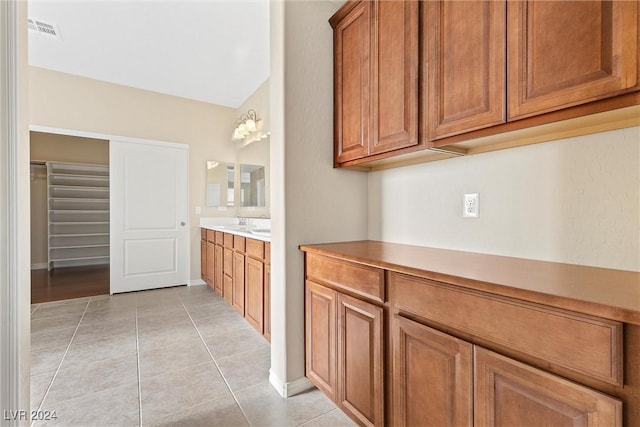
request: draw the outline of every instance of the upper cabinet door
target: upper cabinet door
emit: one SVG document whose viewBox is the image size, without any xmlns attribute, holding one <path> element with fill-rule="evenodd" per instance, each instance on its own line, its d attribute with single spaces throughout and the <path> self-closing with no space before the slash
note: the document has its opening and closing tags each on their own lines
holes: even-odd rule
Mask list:
<svg viewBox="0 0 640 427">
<path fill-rule="evenodd" d="M 334 29 L 334 122 L 335 162 L 340 163 L 368 156 L 369 143 L 370 111 L 370 47 L 371 5 L 370 1 L 363 1 L 350 10 L 347 15 L 330 21 Z"/>
<path fill-rule="evenodd" d="M 638 85 L 638 3 L 634 1 L 542 1 L 508 0 L 508 80 L 509 90 L 508 101 L 509 119 L 517 119 L 584 103 L 619 94 Z"/>
<path fill-rule="evenodd" d="M 372 46 L 372 88 L 371 92 L 372 110 L 371 118 L 373 135 L 369 154 L 381 153 L 418 144 L 418 72 L 419 60 L 418 37 L 419 17 L 417 1 L 375 1 L 373 5 Z"/>
<path fill-rule="evenodd" d="M 506 53 L 506 3 L 497 1 L 429 1 L 424 3 L 422 36 L 425 65 L 423 73 L 423 87 L 428 88 L 423 100 L 422 114 L 427 116 L 427 120 L 423 122 L 429 141 L 503 123 L 506 119 L 505 79 Z"/>
</svg>

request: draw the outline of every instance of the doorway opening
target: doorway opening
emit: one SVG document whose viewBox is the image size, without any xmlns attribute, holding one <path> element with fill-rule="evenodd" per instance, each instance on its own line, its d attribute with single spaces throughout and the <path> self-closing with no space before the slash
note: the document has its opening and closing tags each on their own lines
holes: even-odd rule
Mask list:
<svg viewBox="0 0 640 427">
<path fill-rule="evenodd" d="M 109 141 L 107 140 L 31 131 L 30 135 L 31 187 L 31 303 L 37 303 L 108 294 L 109 288 Z"/>
</svg>

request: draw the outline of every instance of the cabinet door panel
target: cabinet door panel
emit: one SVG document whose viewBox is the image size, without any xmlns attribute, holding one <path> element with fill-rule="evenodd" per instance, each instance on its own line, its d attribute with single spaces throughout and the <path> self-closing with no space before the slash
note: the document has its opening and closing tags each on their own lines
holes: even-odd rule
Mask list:
<svg viewBox="0 0 640 427">
<path fill-rule="evenodd" d="M 337 369 L 336 346 L 336 322 L 337 292 L 306 280 L 305 289 L 305 341 L 306 376 L 333 401 L 336 396 L 336 377 Z"/>
<path fill-rule="evenodd" d="M 622 402 L 614 398 L 481 348 L 475 346 L 475 384 L 474 388 L 475 410 L 475 426 L 480 427 L 509 426 L 514 427 L 543 426 L 564 427 L 622 427 Z"/>
<path fill-rule="evenodd" d="M 638 3 L 634 1 L 538 1 L 508 0 L 508 96 L 509 120 L 555 110 L 615 95 L 638 86 Z"/>
<path fill-rule="evenodd" d="M 383 426 L 384 420 L 383 344 L 382 340 L 383 328 L 383 309 L 363 301 L 338 293 L 338 375 L 340 382 L 338 389 L 339 396 L 337 402 L 341 408 L 350 414 L 362 424 L 372 426 Z"/>
<path fill-rule="evenodd" d="M 206 240 L 202 239 L 201 242 L 201 279 L 207 282 L 207 277 L 208 279 L 207 272 L 207 244 Z"/>
<path fill-rule="evenodd" d="M 233 282 L 232 305 L 240 314 L 244 316 L 245 312 L 245 256 L 239 253 L 233 253 Z"/>
<path fill-rule="evenodd" d="M 261 335 L 264 331 L 263 329 L 264 325 L 263 320 L 264 313 L 263 309 L 264 297 L 264 266 L 263 262 L 254 259 L 246 256 L 245 285 L 245 318 Z"/>
<path fill-rule="evenodd" d="M 374 23 L 372 27 L 372 125 L 373 135 L 370 153 L 375 154 L 418 144 L 418 120 L 418 1 L 375 1 L 373 5 Z"/>
<path fill-rule="evenodd" d="M 270 265 L 265 265 L 264 288 L 264 336 L 270 343 L 271 337 L 271 281 L 270 283 L 271 272 Z"/>
<path fill-rule="evenodd" d="M 393 350 L 393 425 L 402 426 L 414 426 L 418 425 L 448 427 L 473 426 L 472 407 L 472 360 L 473 346 L 469 343 L 399 316 L 395 316 L 392 328 Z"/>
<path fill-rule="evenodd" d="M 429 140 L 450 136 L 506 122 L 506 30 L 505 26 L 506 6 L 505 2 L 489 1 L 430 1 L 424 3 L 423 14 L 425 22 L 423 40 L 427 87 L 423 112 L 429 116 L 426 126 Z"/>
<path fill-rule="evenodd" d="M 215 276 L 214 278 L 215 270 L 215 245 L 212 243 L 206 243 L 206 281 L 208 285 L 211 289 L 214 289 L 214 284 Z"/>
<path fill-rule="evenodd" d="M 337 162 L 343 162 L 364 157 L 368 154 L 369 141 L 370 89 L 370 15 L 371 5 L 369 1 L 363 1 L 354 8 L 345 18 L 340 21 L 334 29 L 334 122 L 335 154 Z"/>
<path fill-rule="evenodd" d="M 225 274 L 223 276 L 223 289 L 222 294 L 224 299 L 227 303 L 231 305 L 232 304 L 233 284 L 233 279 L 232 277 Z"/>
<path fill-rule="evenodd" d="M 223 278 L 224 274 L 223 269 L 224 269 L 223 262 L 223 246 L 216 244 L 215 247 L 215 255 L 214 274 L 213 278 L 214 282 L 214 289 L 219 295 L 223 296 Z"/>
</svg>

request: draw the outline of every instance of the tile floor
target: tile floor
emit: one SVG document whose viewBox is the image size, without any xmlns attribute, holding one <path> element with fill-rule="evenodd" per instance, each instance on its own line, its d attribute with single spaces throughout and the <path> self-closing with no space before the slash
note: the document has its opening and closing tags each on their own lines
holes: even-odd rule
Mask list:
<svg viewBox="0 0 640 427">
<path fill-rule="evenodd" d="M 53 425 L 78 426 L 353 426 L 352 422 L 317 389 L 283 400 L 268 382 L 270 359 L 269 343 L 236 312 L 206 286 L 172 288 L 109 296 L 91 297 L 32 305 L 31 410 L 54 411 L 58 419 L 34 422 L 34 426 Z"/>
</svg>

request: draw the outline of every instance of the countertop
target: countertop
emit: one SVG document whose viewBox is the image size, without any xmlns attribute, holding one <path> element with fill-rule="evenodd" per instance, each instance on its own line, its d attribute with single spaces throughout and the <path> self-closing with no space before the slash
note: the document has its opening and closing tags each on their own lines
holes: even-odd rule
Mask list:
<svg viewBox="0 0 640 427">
<path fill-rule="evenodd" d="M 239 226 L 237 218 L 201 218 L 199 226 L 202 228 L 223 232 L 266 242 L 271 242 L 271 237 L 270 233 L 260 233 L 250 230 L 255 229 L 266 229 L 270 230 L 271 224 L 270 219 L 254 218 L 249 219 L 253 223 L 249 226 Z"/>
<path fill-rule="evenodd" d="M 516 258 L 373 241 L 357 241 L 353 242 L 301 245 L 302 251 L 340 258 L 363 264 L 465 287 L 605 318 L 640 325 L 640 273 L 636 272 Z"/>
</svg>

